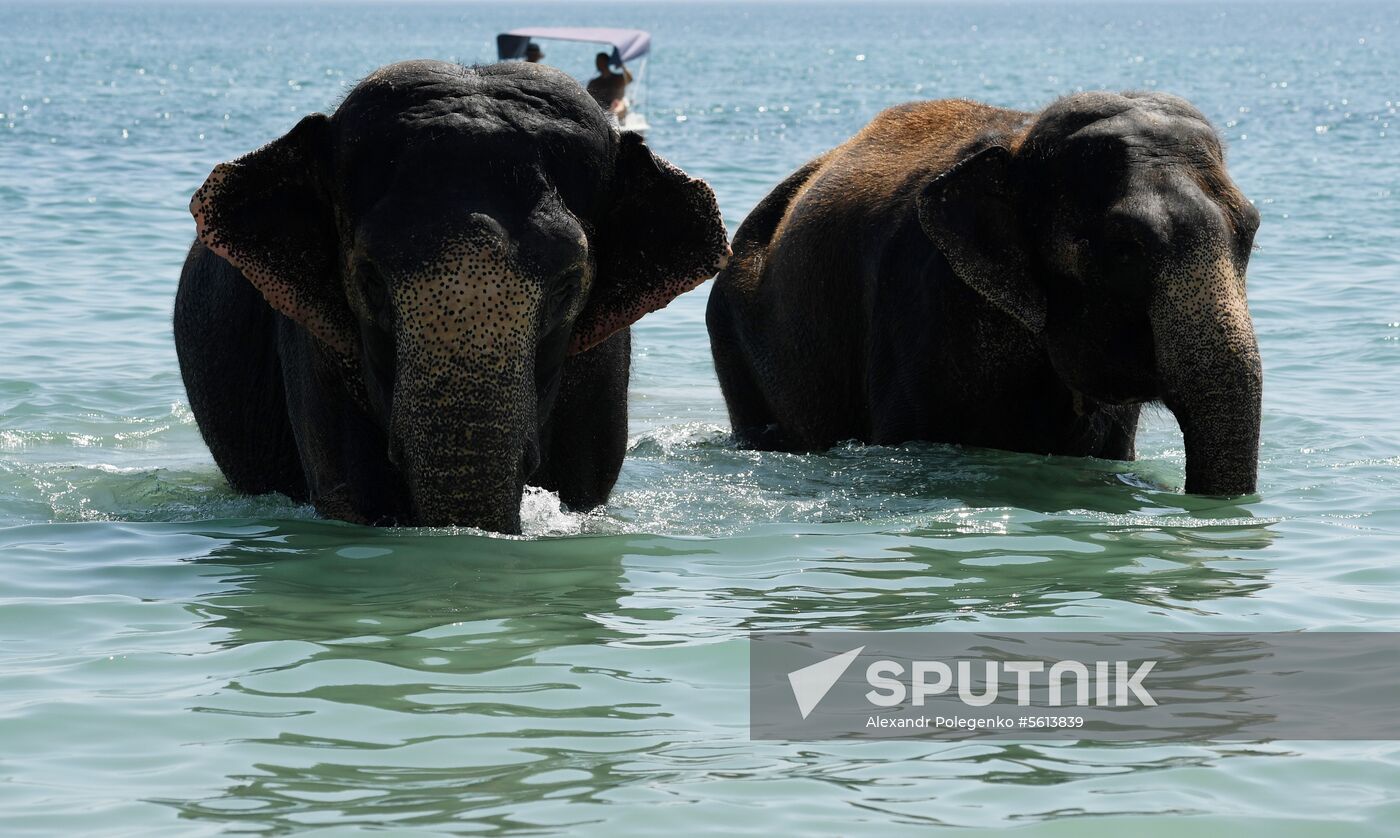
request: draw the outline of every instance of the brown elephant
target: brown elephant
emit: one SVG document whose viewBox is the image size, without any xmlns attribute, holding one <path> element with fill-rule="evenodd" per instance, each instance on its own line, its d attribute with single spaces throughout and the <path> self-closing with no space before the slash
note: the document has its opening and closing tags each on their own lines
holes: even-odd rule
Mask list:
<svg viewBox="0 0 1400 838">
<path fill-rule="evenodd" d="M 1262 383 L 1260 356 L 1246 300 L 1245 275 L 1259 216 L 1227 174 L 1220 138 L 1198 109 L 1165 93 L 1094 93 L 1066 97 L 1035 114 L 961 100 L 913 103 L 884 111 L 852 139 L 799 169 L 764 199 L 736 232 L 732 262 L 715 280 L 707 315 L 716 367 L 738 441 L 759 448 L 812 451 L 849 438 L 878 444 L 925 440 L 1031 452 L 1132 460 L 1140 406 L 1159 400 L 1175 415 L 1186 439 L 1186 492 L 1216 495 L 1252 494 L 1256 486 Z"/>
</svg>

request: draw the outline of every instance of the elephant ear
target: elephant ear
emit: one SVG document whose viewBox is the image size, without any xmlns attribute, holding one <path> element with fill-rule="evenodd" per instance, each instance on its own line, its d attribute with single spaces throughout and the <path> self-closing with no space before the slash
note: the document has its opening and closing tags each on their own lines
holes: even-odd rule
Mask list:
<svg viewBox="0 0 1400 838">
<path fill-rule="evenodd" d="M 1007 148 L 993 145 L 961 161 L 929 183 L 918 199 L 919 223 L 945 257 L 953 270 L 964 283 L 1034 333 L 1042 332 L 1046 317 L 1046 300 L 1032 277 L 1028 244 L 1020 228 L 1010 177 L 1011 153 Z"/>
<path fill-rule="evenodd" d="M 235 161 L 218 165 L 191 200 L 190 210 L 196 222 L 198 240 L 242 272 L 273 308 L 299 323 L 328 346 L 345 357 L 354 356 L 354 319 L 339 287 L 337 266 L 337 237 L 333 214 L 323 186 L 330 144 L 328 118 L 320 113 L 305 117 L 285 136 Z"/>
<path fill-rule="evenodd" d="M 638 135 L 624 132 L 620 138 L 613 179 L 614 201 L 598 226 L 597 273 L 586 304 L 574 323 L 569 353 L 584 352 L 649 313 L 664 307 L 675 297 L 698 286 L 724 267 L 730 251 L 715 194 L 703 181 L 691 178 L 668 162 L 652 154 Z"/>
</svg>

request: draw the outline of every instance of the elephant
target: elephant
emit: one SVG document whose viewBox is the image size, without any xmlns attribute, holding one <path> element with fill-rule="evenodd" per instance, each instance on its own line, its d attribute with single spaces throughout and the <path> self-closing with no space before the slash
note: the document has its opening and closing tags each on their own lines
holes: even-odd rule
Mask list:
<svg viewBox="0 0 1400 838">
<path fill-rule="evenodd" d="M 1263 368 L 1246 298 L 1246 269 L 1261 216 L 1227 174 L 1221 139 L 1202 113 L 1180 97 L 1154 92 L 1089 92 L 1067 96 L 1032 114 L 958 99 L 910 103 L 883 111 L 850 140 L 799 168 L 761 201 L 734 235 L 732 260 L 715 280 L 706 312 L 714 362 L 737 443 L 757 449 L 815 451 L 845 440 L 887 445 L 917 440 L 1033 453 L 1132 460 L 1141 406 L 1162 403 L 1175 417 L 1185 437 L 1185 492 L 1213 496 L 1249 495 L 1256 491 Z"/>
<path fill-rule="evenodd" d="M 521 496 L 527 482 L 553 490 L 570 509 L 587 510 L 607 500 L 625 455 L 631 323 L 713 276 L 728 258 L 727 236 L 712 189 L 652 153 L 639 135 L 619 133 L 572 77 L 542 65 L 515 63 L 476 67 L 412 60 L 383 67 L 360 81 L 332 113 L 307 115 L 282 137 L 240 159 L 217 166 L 190 202 L 198 233 L 182 269 L 174 310 L 174 337 L 181 373 L 198 428 L 231 487 L 243 493 L 279 492 L 312 503 L 321 515 L 369 525 L 470 526 L 503 533 L 519 533 Z"/>
</svg>

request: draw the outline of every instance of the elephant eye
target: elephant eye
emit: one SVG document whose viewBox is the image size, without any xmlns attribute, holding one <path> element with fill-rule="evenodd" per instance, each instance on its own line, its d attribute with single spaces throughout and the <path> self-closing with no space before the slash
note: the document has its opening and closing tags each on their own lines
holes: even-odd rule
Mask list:
<svg viewBox="0 0 1400 838">
<path fill-rule="evenodd" d="M 388 283 L 378 269 L 369 260 L 360 260 L 356 265 L 354 274 L 370 316 L 377 320 L 387 319 L 392 308 Z"/>
<path fill-rule="evenodd" d="M 574 300 L 582 285 L 584 276 L 584 269 L 578 265 L 565 271 L 551 290 L 551 298 L 557 306 L 564 307 Z"/>
<path fill-rule="evenodd" d="M 1071 247 L 1072 261 L 1072 269 L 1070 273 L 1076 278 L 1081 278 L 1093 270 L 1093 261 L 1095 257 L 1095 250 L 1091 242 L 1085 238 L 1079 238 L 1074 241 Z"/>
<path fill-rule="evenodd" d="M 1108 226 L 1095 249 L 1106 267 L 1121 269 L 1140 266 L 1149 256 L 1154 247 L 1147 230 L 1130 222 L 1120 221 Z"/>
</svg>

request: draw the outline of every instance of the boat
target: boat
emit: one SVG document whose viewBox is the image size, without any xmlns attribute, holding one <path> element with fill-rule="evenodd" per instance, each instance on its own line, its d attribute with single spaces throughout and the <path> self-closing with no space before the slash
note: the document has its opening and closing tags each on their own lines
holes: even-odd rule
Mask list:
<svg viewBox="0 0 1400 838">
<path fill-rule="evenodd" d="M 643 133 L 650 127 L 644 114 L 645 98 L 645 70 L 651 43 L 651 33 L 642 30 L 592 27 L 531 27 L 511 30 L 497 35 L 498 60 L 525 60 L 527 48 L 534 41 L 558 40 L 604 44 L 612 47 L 610 64 L 616 71 L 632 71 L 632 81 L 627 87 L 624 115 L 618 123 L 620 130 Z"/>
</svg>

